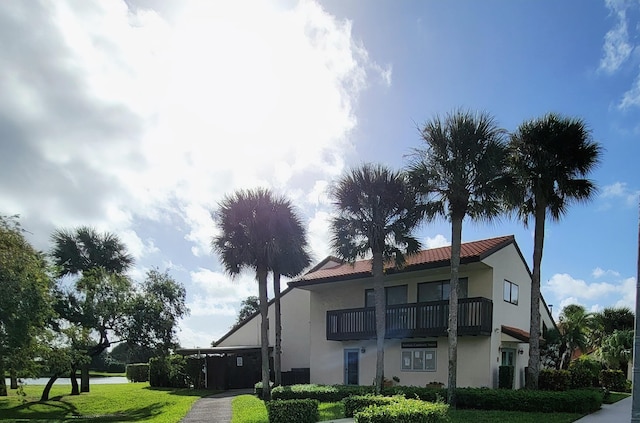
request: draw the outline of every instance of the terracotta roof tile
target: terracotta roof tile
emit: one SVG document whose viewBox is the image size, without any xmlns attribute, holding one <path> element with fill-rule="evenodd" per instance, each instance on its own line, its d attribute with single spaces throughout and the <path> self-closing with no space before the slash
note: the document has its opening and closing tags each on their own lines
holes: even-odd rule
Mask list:
<svg viewBox="0 0 640 423">
<path fill-rule="evenodd" d="M 311 281 L 320 283 L 343 278 L 348 279 L 358 277 L 365 277 L 371 273 L 371 259 L 357 261 L 353 263 L 344 263 L 334 267 L 324 268 L 317 266 L 297 280 L 289 283 L 293 285 L 308 285 Z M 514 237 L 511 235 L 471 242 L 463 243 L 461 247 L 461 262 L 471 262 L 480 260 L 514 241 Z M 411 270 L 424 266 L 436 267 L 440 266 L 448 266 L 451 258 L 451 246 L 443 247 L 424 250 L 407 257 L 404 270 Z M 394 265 L 390 263 L 385 265 L 385 269 L 392 269 Z"/>
<path fill-rule="evenodd" d="M 504 333 L 517 339 L 523 342 L 529 342 L 530 335 L 529 332 L 523 330 L 518 328 L 502 325 L 501 328 L 502 333 Z"/>
</svg>

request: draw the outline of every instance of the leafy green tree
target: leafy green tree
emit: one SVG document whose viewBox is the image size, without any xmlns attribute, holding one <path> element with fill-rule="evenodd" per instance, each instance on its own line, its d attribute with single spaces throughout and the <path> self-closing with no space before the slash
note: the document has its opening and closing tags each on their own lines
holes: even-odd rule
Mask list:
<svg viewBox="0 0 640 423">
<path fill-rule="evenodd" d="M 372 255 L 371 268 L 374 290 L 377 350 L 375 384 L 376 393 L 380 393 L 384 376 L 384 342 L 386 331 L 386 307 L 384 291 L 384 261 L 393 261 L 396 266 L 402 266 L 405 261 L 405 254 L 415 254 L 420 248 L 420 242 L 412 236 L 412 231 L 420 220 L 420 214 L 416 207 L 416 197 L 414 191 L 409 187 L 403 174 L 391 170 L 381 165 L 365 164 L 360 167 L 353 169 L 339 179 L 331 191 L 331 196 L 338 213 L 331 223 L 332 238 L 331 245 L 339 257 L 350 262 Z"/>
<path fill-rule="evenodd" d="M 259 298 L 256 296 L 250 296 L 241 302 L 241 306 L 236 322 L 234 326 L 238 325 L 255 313 L 259 311 Z"/>
<path fill-rule="evenodd" d="M 281 207 L 291 207 L 289 201 L 282 197 L 274 195 L 270 190 L 257 188 L 253 190 L 240 190 L 231 195 L 223 197 L 213 215 L 220 233 L 212 241 L 212 246 L 220 258 L 226 272 L 233 276 L 238 275 L 245 267 L 255 271 L 259 289 L 261 324 L 261 345 L 263 398 L 270 399 L 269 378 L 268 322 L 267 277 L 277 264 L 285 251 L 303 249 L 300 237 L 292 235 L 291 227 L 295 225 L 279 213 Z M 280 268 L 283 273 L 287 269 Z"/>
<path fill-rule="evenodd" d="M 154 269 L 148 271 L 144 282 L 136 287 L 124 272 L 132 266 L 133 262 L 124 245 L 115 235 L 107 233 L 101 234 L 91 228 L 82 227 L 71 231 L 56 231 L 52 237 L 54 246 L 52 254 L 62 281 L 71 278 L 71 287 L 59 289 L 57 308 L 61 317 L 60 328 L 75 327 L 74 333 L 66 333 L 68 342 L 78 354 L 67 355 L 74 358 L 83 357 L 82 362 L 78 360 L 71 363 L 72 394 L 77 394 L 75 376 L 77 368 L 83 366 L 83 391 L 88 391 L 88 365 L 91 357 L 97 356 L 114 343 L 126 342 L 166 352 L 175 345 L 175 330 L 178 320 L 189 312 L 185 305 L 186 292 L 183 287 L 167 274 Z"/>
<path fill-rule="evenodd" d="M 0 289 L 1 293 L 0 298 L 0 396 L 7 396 L 7 391 L 4 377 L 6 369 L 22 375 L 32 375 L 38 370 L 33 359 L 41 353 L 40 335 L 46 327 L 47 320 L 52 316 L 52 279 L 49 274 L 47 264 L 42 254 L 34 249 L 25 238 L 17 219 L 0 215 Z"/>
<path fill-rule="evenodd" d="M 107 233 L 100 233 L 93 228 L 86 226 L 82 226 L 72 230 L 57 230 L 52 234 L 53 247 L 51 255 L 58 270 L 57 277 L 63 277 L 74 276 L 78 277 L 75 288 L 76 293 L 68 292 L 67 297 L 70 305 L 67 310 L 82 302 L 82 309 L 76 309 L 74 317 L 85 321 L 76 321 L 72 323 L 94 328 L 98 322 L 89 314 L 93 305 L 89 304 L 94 300 L 92 289 L 101 288 L 111 291 L 108 285 L 114 284 L 123 289 L 130 290 L 132 285 L 124 273 L 133 266 L 133 258 L 127 251 L 126 247 L 115 234 Z M 99 354 L 109 346 L 103 333 L 100 333 L 100 340 L 97 345 L 86 345 L 87 353 L 92 357 Z M 81 392 L 89 392 L 89 381 L 88 364 L 82 367 Z M 76 394 L 75 389 L 75 370 L 72 366 L 72 394 Z M 110 307 L 122 307 L 124 304 L 114 304 Z M 73 295 L 80 295 L 82 299 L 73 299 Z M 100 332 L 105 332 L 105 329 L 96 329 Z M 101 306 L 106 306 L 102 301 Z M 117 313 L 117 310 L 109 310 Z"/>
<path fill-rule="evenodd" d="M 522 123 L 511 136 L 509 147 L 510 171 L 513 178 L 513 186 L 509 193 L 509 202 L 526 226 L 531 218 L 535 220 L 530 319 L 530 350 L 528 368 L 527 388 L 537 389 L 540 364 L 540 278 L 543 253 L 545 222 L 548 217 L 558 222 L 573 202 L 585 202 L 592 198 L 596 190 L 594 183 L 586 177 L 599 162 L 602 150 L 599 144 L 593 140 L 584 120 L 566 117 L 556 114 L 548 114 L 542 117 Z"/>
<path fill-rule="evenodd" d="M 439 215 L 448 219 L 451 223 L 452 232 L 448 338 L 449 344 L 448 389 L 448 403 L 455 408 L 455 393 L 457 374 L 457 339 L 458 319 L 459 271 L 463 220 L 468 217 L 474 220 L 484 220 L 493 218 L 502 212 L 501 201 L 505 188 L 505 166 L 506 162 L 505 131 L 498 126 L 494 118 L 487 113 L 473 113 L 469 111 L 458 110 L 449 114 L 443 119 L 437 116 L 425 124 L 421 132 L 424 148 L 416 149 L 408 171 L 411 184 L 422 195 L 424 215 L 429 219 Z"/>
<path fill-rule="evenodd" d="M 635 314 L 627 307 L 608 307 L 599 312 L 593 313 L 593 327 L 590 338 L 591 344 L 594 349 L 598 350 L 607 336 L 611 335 L 615 331 L 630 330 L 634 331 L 635 319 Z"/>
</svg>

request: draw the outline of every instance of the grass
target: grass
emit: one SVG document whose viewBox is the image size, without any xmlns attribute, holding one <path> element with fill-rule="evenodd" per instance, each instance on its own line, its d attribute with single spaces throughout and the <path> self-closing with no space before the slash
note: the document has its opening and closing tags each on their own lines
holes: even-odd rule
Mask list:
<svg viewBox="0 0 640 423">
<path fill-rule="evenodd" d="M 583 416 L 582 414 L 568 413 L 539 413 L 504 411 L 470 410 L 449 410 L 450 423 L 461 423 L 465 422 L 484 423 L 502 422 L 503 423 L 537 423 L 541 422 L 550 423 L 571 423 Z"/>
<path fill-rule="evenodd" d="M 630 393 L 618 392 L 610 392 L 610 394 L 608 398 L 603 401 L 604 404 L 612 404 L 630 396 L 632 395 Z"/>
<path fill-rule="evenodd" d="M 499 422 L 508 423 L 537 423 L 541 421 L 548 423 L 570 423 L 580 418 L 582 414 L 562 413 L 534 413 L 478 410 L 449 410 L 450 423 L 464 423 L 468 422 L 481 423 Z M 233 415 L 232 423 L 268 423 L 268 418 L 266 408 L 261 400 L 252 395 L 242 395 L 233 399 L 232 404 Z M 344 418 L 344 408 L 341 402 L 336 403 L 321 403 L 319 407 L 320 421 Z"/>
<path fill-rule="evenodd" d="M 89 373 L 91 378 L 92 377 L 125 377 L 126 373 L 125 372 L 117 373 L 112 373 L 96 371 L 91 370 Z"/>
<path fill-rule="evenodd" d="M 11 390 L 8 397 L 0 397 L 0 415 L 3 422 L 13 422 L 29 420 L 31 422 L 53 422 L 71 419 L 78 422 L 129 422 L 140 421 L 160 423 L 177 423 L 183 418 L 196 400 L 204 396 L 211 395 L 213 391 L 161 388 L 150 388 L 148 383 L 129 383 L 125 384 L 99 385 L 91 385 L 91 392 L 75 396 L 69 396 L 70 386 L 54 385 L 51 391 L 51 400 L 44 402 L 38 402 L 44 386 L 24 386 L 25 396 L 19 396 L 15 390 Z"/>
</svg>

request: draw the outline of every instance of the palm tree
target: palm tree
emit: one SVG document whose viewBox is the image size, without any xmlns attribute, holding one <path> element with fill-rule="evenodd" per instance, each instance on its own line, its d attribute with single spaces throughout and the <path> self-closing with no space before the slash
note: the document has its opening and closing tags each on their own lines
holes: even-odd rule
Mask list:
<svg viewBox="0 0 640 423">
<path fill-rule="evenodd" d="M 372 271 L 374 292 L 377 347 L 375 386 L 376 392 L 380 394 L 384 373 L 384 342 L 386 329 L 385 322 L 386 308 L 384 290 L 384 260 L 393 260 L 396 266 L 402 266 L 405 261 L 405 254 L 413 254 L 420 249 L 420 242 L 410 234 L 419 221 L 420 216 L 416 207 L 416 196 L 407 184 L 405 176 L 380 165 L 365 164 L 341 177 L 330 193 L 339 214 L 331 221 L 332 236 L 331 244 L 339 257 L 350 262 L 372 255 Z"/>
<path fill-rule="evenodd" d="M 289 277 L 295 277 L 300 273 L 310 264 L 311 260 L 307 247 L 306 231 L 300 219 L 293 209 L 292 204 L 288 201 L 278 201 L 275 208 L 279 234 L 288 238 L 283 243 L 281 248 L 272 265 L 273 273 L 275 329 L 274 384 L 278 386 L 282 384 L 281 375 L 282 333 L 280 280 L 282 275 Z"/>
<path fill-rule="evenodd" d="M 528 368 L 527 388 L 537 389 L 540 364 L 540 349 L 539 345 L 540 333 L 540 277 L 543 252 L 545 221 L 548 215 L 553 221 L 558 221 L 566 212 L 569 205 L 574 202 L 585 202 L 592 198 L 596 191 L 594 183 L 585 178 L 599 162 L 601 154 L 601 146 L 592 140 L 591 134 L 583 120 L 565 117 L 555 114 L 548 114 L 540 118 L 524 122 L 511 136 L 509 147 L 510 166 L 514 184 L 509 194 L 509 201 L 526 226 L 532 216 L 535 222 L 532 279 L 531 285 L 530 350 Z"/>
<path fill-rule="evenodd" d="M 501 212 L 500 201 L 503 190 L 506 151 L 505 144 L 505 131 L 499 127 L 493 117 L 487 113 L 472 113 L 468 111 L 458 110 L 447 115 L 444 120 L 437 116 L 425 124 L 421 131 L 421 136 L 425 144 L 424 148 L 415 150 L 408 171 L 411 184 L 422 195 L 424 215 L 429 218 L 439 215 L 447 218 L 451 223 L 452 233 L 448 336 L 449 346 L 448 387 L 448 403 L 455 408 L 455 392 L 457 372 L 458 284 L 462 231 L 462 222 L 467 216 L 474 220 L 492 218 Z"/>
<path fill-rule="evenodd" d="M 560 358 L 560 369 L 567 369 L 575 351 L 579 350 L 583 353 L 587 353 L 589 345 L 589 334 L 593 326 L 594 321 L 592 314 L 587 312 L 585 308 L 580 305 L 572 304 L 564 307 L 559 317 L 559 324 L 560 338 L 562 354 Z"/>
<path fill-rule="evenodd" d="M 261 322 L 261 348 L 263 397 L 266 401 L 270 398 L 269 375 L 267 274 L 282 262 L 281 256 L 288 251 L 304 250 L 306 235 L 304 231 L 296 232 L 292 228 L 301 229 L 300 220 L 293 221 L 295 214 L 289 201 L 281 197 L 276 197 L 270 190 L 260 188 L 253 190 L 240 190 L 229 196 L 224 197 L 214 215 L 220 233 L 212 241 L 212 246 L 221 259 L 226 272 L 233 276 L 237 275 L 245 268 L 255 270 L 259 288 Z M 285 274 L 293 271 L 282 263 L 278 270 Z M 291 213 L 283 213 L 282 210 L 288 208 Z"/>
<path fill-rule="evenodd" d="M 91 285 L 95 275 L 103 273 L 110 277 L 123 277 L 124 273 L 133 266 L 134 259 L 127 251 L 125 244 L 114 234 L 106 232 L 102 234 L 92 227 L 82 226 L 72 230 L 56 230 L 52 235 L 53 248 L 51 255 L 56 266 L 56 277 L 75 276 L 79 277 L 76 283 L 76 288 L 81 290 Z M 89 379 L 88 364 L 83 364 L 81 368 L 81 392 L 89 392 Z M 109 346 L 101 342 L 88 349 L 88 355 L 92 357 L 98 355 Z M 71 380 L 72 384 L 72 394 L 78 394 L 75 379 L 75 364 L 72 368 Z"/>
</svg>

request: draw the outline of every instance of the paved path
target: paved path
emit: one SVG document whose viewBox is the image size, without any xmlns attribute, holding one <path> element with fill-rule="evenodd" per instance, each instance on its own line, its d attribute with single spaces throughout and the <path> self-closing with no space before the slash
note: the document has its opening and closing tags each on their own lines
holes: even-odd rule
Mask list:
<svg viewBox="0 0 640 423">
<path fill-rule="evenodd" d="M 234 396 L 253 393 L 253 389 L 240 389 L 238 390 L 231 390 L 227 391 L 197 400 L 187 414 L 181 421 L 183 423 L 230 423 L 232 415 L 231 402 Z"/>
<path fill-rule="evenodd" d="M 580 419 L 575 421 L 575 423 L 619 423 L 630 422 L 631 418 L 632 398 L 631 396 L 612 404 L 603 404 L 601 409 Z"/>
</svg>

